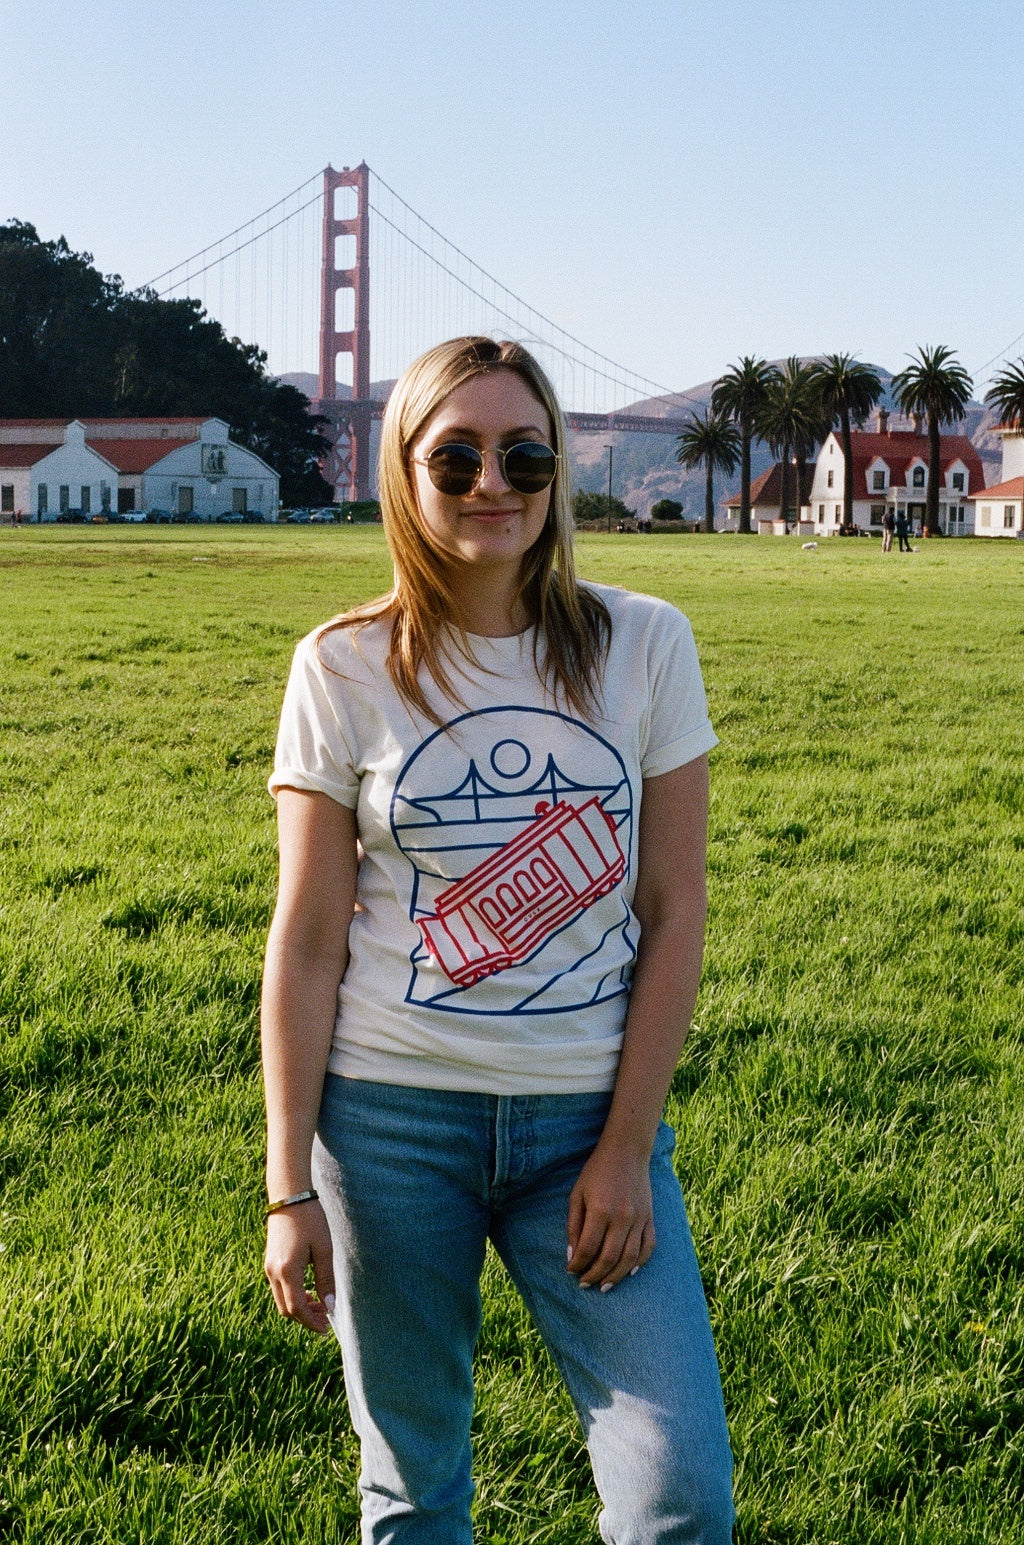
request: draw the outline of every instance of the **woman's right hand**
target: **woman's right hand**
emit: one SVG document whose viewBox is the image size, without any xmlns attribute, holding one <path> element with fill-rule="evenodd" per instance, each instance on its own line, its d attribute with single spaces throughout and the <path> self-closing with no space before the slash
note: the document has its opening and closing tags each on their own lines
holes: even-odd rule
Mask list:
<svg viewBox="0 0 1024 1545">
<path fill-rule="evenodd" d="M 319 1334 L 329 1334 L 328 1314 L 334 1310 L 335 1290 L 331 1239 L 325 1215 L 319 1201 L 311 1200 L 270 1214 L 267 1220 L 267 1240 L 264 1267 L 279 1313 L 296 1321 Z M 306 1268 L 312 1265 L 315 1293 L 307 1292 L 305 1285 Z"/>
</svg>

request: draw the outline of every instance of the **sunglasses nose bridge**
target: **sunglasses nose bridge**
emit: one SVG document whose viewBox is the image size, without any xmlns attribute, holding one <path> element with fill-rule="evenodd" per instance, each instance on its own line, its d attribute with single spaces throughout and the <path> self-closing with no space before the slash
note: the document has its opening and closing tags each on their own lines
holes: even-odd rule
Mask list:
<svg viewBox="0 0 1024 1545">
<path fill-rule="evenodd" d="M 500 493 L 511 487 L 507 479 L 505 468 L 505 451 L 499 447 L 490 447 L 481 451 L 482 463 L 474 487 L 474 492 L 480 491 Z"/>
</svg>

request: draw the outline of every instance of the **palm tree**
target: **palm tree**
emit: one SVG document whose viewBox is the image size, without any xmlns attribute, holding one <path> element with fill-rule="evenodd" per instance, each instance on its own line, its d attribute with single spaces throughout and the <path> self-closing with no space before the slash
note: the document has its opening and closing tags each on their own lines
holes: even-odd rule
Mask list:
<svg viewBox="0 0 1024 1545">
<path fill-rule="evenodd" d="M 788 521 L 790 468 L 791 453 L 797 461 L 795 499 L 798 521 L 806 462 L 821 437 L 822 422 L 814 384 L 814 369 L 791 355 L 770 387 L 760 418 L 761 435 L 781 461 L 780 513 Z"/>
<path fill-rule="evenodd" d="M 1024 427 L 1024 358 L 995 375 L 984 401 L 998 408 L 1001 424 L 1009 428 L 1019 429 Z"/>
<path fill-rule="evenodd" d="M 758 436 L 759 415 L 763 408 L 768 388 L 778 372 L 764 360 L 746 355 L 714 384 L 711 400 L 711 413 L 717 417 L 726 417 L 738 426 L 740 439 L 741 473 L 740 532 L 749 534 L 751 530 L 750 486 L 751 480 L 751 441 Z"/>
<path fill-rule="evenodd" d="M 676 460 L 688 468 L 695 468 L 703 464 L 706 470 L 705 497 L 705 530 L 709 533 L 714 531 L 714 505 L 713 478 L 716 470 L 731 474 L 735 469 L 741 448 L 740 433 L 728 416 L 709 410 L 702 415 L 692 414 L 677 439 Z"/>
<path fill-rule="evenodd" d="M 891 387 L 896 401 L 904 413 L 923 412 L 928 416 L 929 461 L 924 532 L 929 536 L 941 534 L 938 518 L 941 465 L 940 425 L 959 421 L 970 398 L 973 383 L 969 374 L 955 358 L 952 350 L 945 346 L 930 347 L 919 347 L 916 359 L 892 380 Z"/>
<path fill-rule="evenodd" d="M 883 394 L 882 382 L 874 370 L 845 353 L 826 355 L 813 369 L 813 381 L 821 415 L 830 428 L 838 424 L 841 432 L 844 460 L 843 525 L 846 530 L 853 529 L 853 471 L 851 421 L 861 423 Z"/>
</svg>

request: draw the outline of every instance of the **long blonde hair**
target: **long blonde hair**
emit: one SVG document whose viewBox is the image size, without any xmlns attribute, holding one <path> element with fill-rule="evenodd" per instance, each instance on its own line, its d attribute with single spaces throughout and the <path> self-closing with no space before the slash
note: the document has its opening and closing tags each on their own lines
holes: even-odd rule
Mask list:
<svg viewBox="0 0 1024 1545">
<path fill-rule="evenodd" d="M 383 523 L 396 575 L 392 591 L 331 621 L 317 638 L 336 628 L 357 627 L 379 619 L 392 621 L 387 668 L 401 696 L 434 722 L 443 722 L 427 700 L 418 675 L 423 665 L 450 701 L 462 705 L 443 646 L 451 640 L 468 664 L 476 664 L 460 604 L 450 581 L 447 556 L 432 543 L 421 520 L 410 469 L 409 451 L 431 416 L 451 392 L 474 378 L 505 369 L 519 376 L 547 410 L 558 460 L 545 527 L 524 558 L 518 596 L 534 633 L 534 657 L 540 672 L 540 641 L 545 645 L 543 674 L 550 689 L 587 718 L 597 710 L 597 690 L 611 632 L 609 613 L 599 597 L 578 585 L 575 572 L 569 472 L 564 419 L 553 388 L 535 358 L 519 343 L 472 335 L 441 343 L 417 358 L 395 385 L 384 413 L 379 458 L 379 483 Z"/>
</svg>

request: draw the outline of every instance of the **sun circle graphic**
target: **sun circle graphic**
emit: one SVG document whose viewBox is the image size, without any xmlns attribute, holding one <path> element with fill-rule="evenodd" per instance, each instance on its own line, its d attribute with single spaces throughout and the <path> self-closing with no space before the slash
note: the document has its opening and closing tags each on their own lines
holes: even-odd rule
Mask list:
<svg viewBox="0 0 1024 1545">
<path fill-rule="evenodd" d="M 521 741 L 513 739 L 505 739 L 494 745 L 490 757 L 490 763 L 493 770 L 498 776 L 508 779 L 514 779 L 523 776 L 529 768 L 531 759 L 529 750 Z"/>
</svg>

